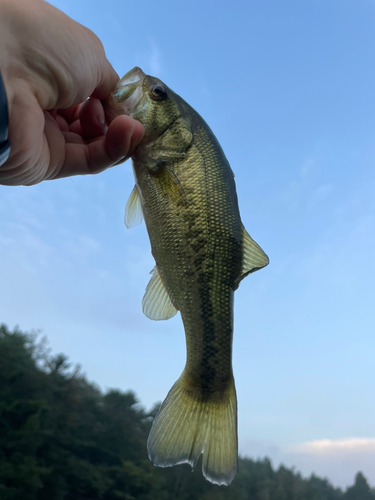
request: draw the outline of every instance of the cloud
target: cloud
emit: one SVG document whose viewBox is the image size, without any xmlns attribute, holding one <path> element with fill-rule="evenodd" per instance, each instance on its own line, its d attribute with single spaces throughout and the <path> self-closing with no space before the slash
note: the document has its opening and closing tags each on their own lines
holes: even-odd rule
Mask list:
<svg viewBox="0 0 375 500">
<path fill-rule="evenodd" d="M 152 38 L 149 39 L 150 46 L 150 50 L 149 59 L 148 63 L 152 74 L 157 75 L 161 73 L 161 55 L 155 40 Z"/>
<path fill-rule="evenodd" d="M 343 439 L 338 439 L 334 440 L 328 439 L 316 440 L 293 445 L 289 447 L 288 451 L 294 453 L 299 453 L 319 455 L 368 452 L 375 453 L 375 438 L 347 438 Z"/>
<path fill-rule="evenodd" d="M 136 55 L 135 59 L 135 63 L 142 68 L 145 73 L 153 76 L 160 77 L 162 72 L 161 53 L 158 46 L 156 40 L 152 37 L 148 37 L 148 45 L 146 42 L 141 52 Z"/>
<path fill-rule="evenodd" d="M 312 472 L 320 476 L 327 477 L 334 485 L 344 487 L 352 485 L 357 472 L 362 471 L 372 487 L 375 483 L 375 470 L 373 466 L 375 462 L 375 438 L 367 438 L 349 437 L 351 438 L 333 439 L 323 439 L 304 442 L 285 447 L 284 452 L 283 461 L 289 465 L 294 465 L 306 475 L 310 475 Z"/>
<path fill-rule="evenodd" d="M 240 454 L 255 459 L 261 459 L 266 456 L 271 459 L 273 465 L 276 469 L 282 464 L 288 467 L 294 467 L 305 477 L 309 477 L 314 474 L 320 477 L 326 477 L 333 486 L 344 488 L 353 485 L 355 476 L 359 470 L 364 474 L 371 486 L 375 486 L 375 469 L 373 465 L 375 461 L 375 438 L 365 438 L 352 437 L 339 439 L 322 439 L 286 445 L 279 445 L 271 441 L 253 440 L 247 439 L 240 441 Z"/>
<path fill-rule="evenodd" d="M 77 235 L 72 233 L 70 238 L 66 242 L 64 246 L 66 250 L 72 254 L 77 257 L 83 257 L 85 258 L 89 255 L 95 254 L 100 252 L 101 248 L 101 243 L 97 239 L 90 237 L 86 235 Z M 64 232 L 67 233 L 67 231 Z"/>
<path fill-rule="evenodd" d="M 319 159 L 310 158 L 294 169 L 292 177 L 286 179 L 279 193 L 279 200 L 284 205 L 287 210 L 300 212 L 302 210 L 315 211 L 323 203 L 329 203 L 334 193 L 334 187 L 331 182 L 327 182 L 327 176 L 321 167 Z"/>
</svg>

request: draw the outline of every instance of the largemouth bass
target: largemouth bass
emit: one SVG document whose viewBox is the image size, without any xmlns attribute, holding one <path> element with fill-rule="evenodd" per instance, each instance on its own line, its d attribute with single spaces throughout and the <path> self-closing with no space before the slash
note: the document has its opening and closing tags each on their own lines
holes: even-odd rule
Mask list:
<svg viewBox="0 0 375 500">
<path fill-rule="evenodd" d="M 202 466 L 204 477 L 213 483 L 229 485 L 235 477 L 237 465 L 237 401 L 232 367 L 233 295 L 243 277 L 269 264 L 268 257 L 246 231 L 241 222 L 233 173 L 218 141 L 206 123 L 195 110 L 157 78 L 146 75 L 136 66 L 120 80 L 113 94 L 107 112 L 110 118 L 123 112 L 140 121 L 145 126 L 145 134 L 132 159 L 136 183 L 125 209 L 125 222 L 128 228 L 138 223 L 144 218 L 156 263 L 142 303 L 145 315 L 154 320 L 168 319 L 180 311 L 185 330 L 187 355 L 185 368 L 167 396 L 154 420 L 148 441 L 149 458 L 154 465 L 165 467 L 187 462 L 193 467 L 203 453 Z"/>
</svg>

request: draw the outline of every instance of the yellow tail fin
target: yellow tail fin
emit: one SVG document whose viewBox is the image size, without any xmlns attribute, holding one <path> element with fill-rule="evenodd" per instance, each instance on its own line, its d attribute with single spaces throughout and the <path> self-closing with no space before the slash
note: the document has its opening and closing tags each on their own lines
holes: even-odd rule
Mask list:
<svg viewBox="0 0 375 500">
<path fill-rule="evenodd" d="M 233 480 L 236 474 L 238 449 L 237 440 L 237 403 L 234 379 L 224 394 L 216 395 L 208 400 L 198 396 L 190 389 L 182 376 L 173 386 L 155 418 L 148 440 L 148 453 L 151 461 L 155 466 L 168 467 L 183 463 L 188 463 L 194 468 L 201 454 L 203 453 L 202 469 L 204 477 L 212 483 L 222 485 L 229 485 Z"/>
</svg>

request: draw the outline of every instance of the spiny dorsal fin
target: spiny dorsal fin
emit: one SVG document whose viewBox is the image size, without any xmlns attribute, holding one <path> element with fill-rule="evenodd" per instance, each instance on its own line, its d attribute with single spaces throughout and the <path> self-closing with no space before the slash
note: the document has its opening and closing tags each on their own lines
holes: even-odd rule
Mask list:
<svg viewBox="0 0 375 500">
<path fill-rule="evenodd" d="M 124 222 L 127 228 L 133 227 L 141 223 L 143 219 L 143 214 L 142 210 L 140 194 L 138 189 L 136 185 L 135 185 L 130 195 L 126 205 L 125 211 Z"/>
<path fill-rule="evenodd" d="M 258 270 L 268 265 L 269 263 L 269 259 L 268 257 L 261 248 L 251 237 L 243 226 L 242 230 L 243 238 L 243 257 L 242 270 L 240 275 L 237 279 L 235 283 L 235 289 L 237 288 L 241 280 L 245 278 L 249 274 Z"/>
<path fill-rule="evenodd" d="M 152 271 L 151 270 L 152 275 L 151 279 L 146 288 L 146 291 L 142 301 L 142 308 L 145 315 L 149 318 L 155 320 L 167 320 L 174 316 L 177 312 L 177 310 L 172 303 L 158 271 L 157 267 L 156 265 Z"/>
</svg>

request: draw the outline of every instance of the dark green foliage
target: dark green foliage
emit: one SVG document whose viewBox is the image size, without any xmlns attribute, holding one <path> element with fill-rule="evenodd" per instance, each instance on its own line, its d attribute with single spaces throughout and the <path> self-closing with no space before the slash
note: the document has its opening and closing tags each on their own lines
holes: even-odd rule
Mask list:
<svg viewBox="0 0 375 500">
<path fill-rule="evenodd" d="M 140 407 L 134 394 L 112 390 L 104 395 L 80 373 L 79 369 L 73 370 L 64 355 L 50 356 L 44 342 L 37 342 L 37 336 L 16 331 L 10 332 L 4 325 L 0 327 L 0 500 L 259 500 L 375 500 L 375 493 L 369 487 L 363 475 L 358 473 L 355 483 L 346 493 L 334 488 L 326 481 L 313 476 L 305 480 L 297 473 L 282 466 L 275 471 L 268 459 L 256 462 L 249 459 L 240 459 L 237 477 L 230 487 L 218 487 L 203 480 L 199 464 L 192 474 L 189 466 L 180 466 L 169 469 L 154 468 L 147 458 L 146 441 L 157 407 L 148 414 Z"/>
<path fill-rule="evenodd" d="M 344 500 L 375 500 L 375 492 L 371 491 L 366 479 L 360 471 L 356 476 L 354 486 L 348 488 L 344 496 Z"/>
</svg>

